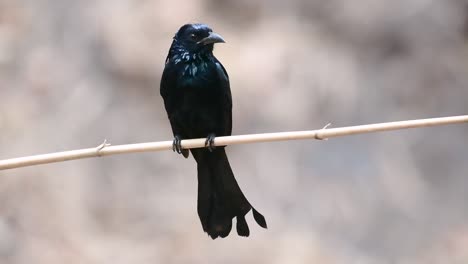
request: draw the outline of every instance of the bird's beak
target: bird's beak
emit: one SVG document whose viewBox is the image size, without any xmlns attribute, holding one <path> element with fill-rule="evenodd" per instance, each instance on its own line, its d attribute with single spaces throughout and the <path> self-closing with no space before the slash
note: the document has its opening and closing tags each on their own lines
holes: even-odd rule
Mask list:
<svg viewBox="0 0 468 264">
<path fill-rule="evenodd" d="M 206 44 L 221 43 L 225 43 L 225 41 L 219 34 L 212 32 L 210 32 L 209 35 L 198 42 L 197 43 L 197 44 L 208 45 Z"/>
</svg>

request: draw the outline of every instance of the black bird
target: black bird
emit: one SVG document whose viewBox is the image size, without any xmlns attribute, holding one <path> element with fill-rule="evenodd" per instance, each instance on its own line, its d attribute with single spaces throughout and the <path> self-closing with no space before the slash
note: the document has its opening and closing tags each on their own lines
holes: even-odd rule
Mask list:
<svg viewBox="0 0 468 264">
<path fill-rule="evenodd" d="M 214 137 L 231 135 L 232 125 L 232 100 L 228 75 L 225 69 L 213 54 L 214 44 L 226 42 L 221 36 L 213 32 L 206 24 L 186 24 L 180 28 L 174 37 L 165 64 L 165 68 L 161 79 L 160 90 L 174 135 L 173 150 L 187 158 L 189 154 L 188 150 L 181 148 L 180 140 L 185 139 L 206 137 L 205 148 L 194 149 L 190 150 L 197 163 L 198 177 L 198 197 L 197 210 L 203 229 L 211 238 L 226 237 L 231 231 L 233 218 L 237 217 L 237 233 L 241 236 L 249 236 L 250 231 L 244 216 L 252 209 L 255 221 L 263 228 L 268 228 L 264 216 L 253 208 L 242 192 L 235 178 L 226 155 L 224 147 L 213 147 Z"/>
</svg>

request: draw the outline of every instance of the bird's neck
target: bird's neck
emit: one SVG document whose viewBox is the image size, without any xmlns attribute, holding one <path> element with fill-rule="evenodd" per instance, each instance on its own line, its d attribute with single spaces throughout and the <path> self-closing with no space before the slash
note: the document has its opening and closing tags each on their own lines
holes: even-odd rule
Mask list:
<svg viewBox="0 0 468 264">
<path fill-rule="evenodd" d="M 177 64 L 191 64 L 195 63 L 196 64 L 205 63 L 211 61 L 213 57 L 212 51 L 208 50 L 201 50 L 196 52 L 190 51 L 183 47 L 174 43 L 171 48 L 170 53 L 168 58 L 172 63 Z"/>
</svg>

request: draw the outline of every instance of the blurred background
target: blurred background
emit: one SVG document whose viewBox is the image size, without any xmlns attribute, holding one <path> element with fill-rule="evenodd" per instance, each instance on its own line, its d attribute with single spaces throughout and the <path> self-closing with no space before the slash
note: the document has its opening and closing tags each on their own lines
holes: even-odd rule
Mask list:
<svg viewBox="0 0 468 264">
<path fill-rule="evenodd" d="M 172 134 L 159 93 L 159 83 L 166 55 L 174 33 L 186 22 L 205 22 L 228 41 L 215 47 L 215 54 L 229 71 L 234 102 L 233 117 L 233 134 L 240 134 L 317 129 L 331 122 L 333 127 L 422 118 L 468 114 L 468 1 L 458 0 L 363 0 L 356 2 L 344 0 L 238 1 L 197 0 L 193 1 L 120 0 L 75 1 L 71 0 L 0 0 L 0 159 L 97 146 L 106 138 L 112 145 L 169 140 Z M 464 124 L 336 138 L 326 141 L 300 141 L 243 145 L 227 147 L 232 166 L 245 195 L 267 218 L 269 230 L 262 230 L 248 214 L 252 237 L 240 239 L 233 231 L 227 239 L 213 241 L 203 233 L 196 211 L 196 163 L 168 151 L 97 158 L 10 170 L 0 172 L 0 264 L 112 263 L 468 263 L 468 141 L 468 126 Z"/>
</svg>

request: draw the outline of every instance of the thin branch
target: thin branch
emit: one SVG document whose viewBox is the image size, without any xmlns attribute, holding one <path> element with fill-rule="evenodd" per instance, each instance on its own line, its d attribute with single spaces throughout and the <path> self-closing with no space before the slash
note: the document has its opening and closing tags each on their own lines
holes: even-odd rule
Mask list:
<svg viewBox="0 0 468 264">
<path fill-rule="evenodd" d="M 377 132 L 382 131 L 397 130 L 411 128 L 437 126 L 468 122 L 468 115 L 459 116 L 414 120 L 384 123 L 365 125 L 336 128 L 328 128 L 329 124 L 323 128 L 318 130 L 257 134 L 216 137 L 214 144 L 216 146 L 224 146 L 228 145 L 278 141 L 309 139 L 315 139 L 322 140 L 335 137 Z M 95 148 L 83 149 L 32 156 L 4 160 L 0 160 L 0 170 L 10 169 L 29 166 L 87 158 L 139 152 L 159 151 L 172 149 L 172 141 L 166 141 L 112 146 L 105 141 Z M 191 139 L 182 141 L 182 147 L 186 149 L 191 148 L 201 148 L 205 146 L 205 138 L 201 139 Z"/>
</svg>

